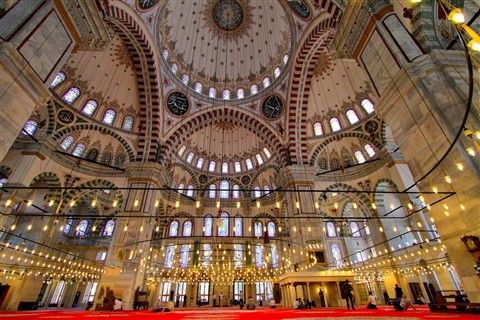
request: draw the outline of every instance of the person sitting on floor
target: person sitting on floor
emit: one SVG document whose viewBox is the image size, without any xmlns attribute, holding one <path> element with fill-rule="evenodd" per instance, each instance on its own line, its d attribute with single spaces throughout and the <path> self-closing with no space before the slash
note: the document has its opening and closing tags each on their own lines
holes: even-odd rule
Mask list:
<svg viewBox="0 0 480 320">
<path fill-rule="evenodd" d="M 255 304 L 254 304 L 252 299 L 250 297 L 248 304 L 247 302 L 246 309 L 249 310 L 254 310 L 255 308 Z"/>
<path fill-rule="evenodd" d="M 296 309 L 300 309 L 300 306 L 299 299 L 296 299 L 293 306 L 295 310 Z"/>
<path fill-rule="evenodd" d="M 122 300 L 116 298 L 114 302 L 113 309 L 113 310 L 117 311 L 118 310 L 123 310 L 122 305 Z"/>
<path fill-rule="evenodd" d="M 377 309 L 376 296 L 370 291 L 369 293 L 367 309 Z"/>
<path fill-rule="evenodd" d="M 401 309 L 399 310 L 401 311 L 405 311 L 410 307 L 412 307 L 416 312 L 416 310 L 412 303 L 409 299 L 408 300 L 405 294 L 403 294 L 401 299 L 400 304 L 399 303 Z"/>
<path fill-rule="evenodd" d="M 269 306 L 272 308 L 276 308 L 276 303 L 274 299 L 271 299 L 269 303 Z"/>
</svg>

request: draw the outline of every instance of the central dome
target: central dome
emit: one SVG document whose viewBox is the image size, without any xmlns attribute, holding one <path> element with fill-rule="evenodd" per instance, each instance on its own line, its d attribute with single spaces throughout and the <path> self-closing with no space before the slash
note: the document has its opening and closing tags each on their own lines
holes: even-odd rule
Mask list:
<svg viewBox="0 0 480 320">
<path fill-rule="evenodd" d="M 229 31 L 233 30 L 239 27 L 243 20 L 243 11 L 241 5 L 237 1 L 233 0 L 218 0 L 213 9 L 213 18 L 215 22 L 221 29 Z"/>
<path fill-rule="evenodd" d="M 281 75 L 290 54 L 293 38 L 292 26 L 289 15 L 279 1 L 251 0 L 222 0 L 212 1 L 188 0 L 174 1 L 170 0 L 165 3 L 157 22 L 158 39 L 162 54 L 171 72 L 185 85 L 193 91 L 206 96 L 225 100 L 246 98 L 260 92 L 271 85 Z"/>
</svg>

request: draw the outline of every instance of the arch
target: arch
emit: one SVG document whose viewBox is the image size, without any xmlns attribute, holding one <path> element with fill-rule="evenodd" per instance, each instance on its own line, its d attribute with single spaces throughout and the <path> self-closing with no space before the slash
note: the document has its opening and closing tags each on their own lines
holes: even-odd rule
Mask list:
<svg viewBox="0 0 480 320">
<path fill-rule="evenodd" d="M 89 99 L 83 106 L 81 110 L 82 113 L 86 115 L 92 117 L 96 110 L 97 110 L 98 104 L 95 100 L 91 99 Z"/>
<path fill-rule="evenodd" d="M 193 227 L 192 222 L 193 221 L 187 220 L 185 221 L 184 222 L 182 228 L 182 236 L 184 237 L 188 237 L 192 236 L 193 231 Z"/>
<path fill-rule="evenodd" d="M 57 87 L 66 80 L 66 75 L 63 71 L 59 71 L 51 83 L 50 82 L 49 88 L 53 89 Z"/>
<path fill-rule="evenodd" d="M 229 235 L 229 220 L 230 218 L 228 213 L 224 211 L 222 212 L 221 213 L 219 218 L 218 225 L 217 236 L 219 236 L 224 237 Z"/>
<path fill-rule="evenodd" d="M 179 228 L 179 224 L 178 220 L 172 220 L 169 226 L 169 231 L 168 236 L 171 237 L 177 237 L 178 235 Z"/>
<path fill-rule="evenodd" d="M 85 218 L 84 220 L 81 220 L 78 224 L 75 231 L 75 235 L 80 237 L 85 236 L 87 235 L 87 231 L 89 223 L 88 222 Z"/>
<path fill-rule="evenodd" d="M 212 215 L 208 214 L 204 217 L 203 228 L 203 235 L 206 236 L 212 236 L 213 234 L 213 219 Z"/>
<path fill-rule="evenodd" d="M 115 221 L 111 219 L 107 221 L 104 227 L 102 234 L 105 237 L 109 237 L 113 236 L 113 232 L 115 227 Z"/>
<path fill-rule="evenodd" d="M 71 86 L 62 96 L 62 100 L 69 104 L 73 104 L 78 98 L 80 96 L 81 92 L 79 88 L 75 86 Z"/>
</svg>

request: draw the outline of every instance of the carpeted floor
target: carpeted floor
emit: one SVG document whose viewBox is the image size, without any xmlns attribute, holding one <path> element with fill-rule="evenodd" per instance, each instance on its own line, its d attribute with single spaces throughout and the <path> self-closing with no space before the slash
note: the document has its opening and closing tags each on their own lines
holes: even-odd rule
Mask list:
<svg viewBox="0 0 480 320">
<path fill-rule="evenodd" d="M 275 320 L 287 319 L 290 320 L 368 320 L 372 319 L 391 320 L 456 320 L 463 319 L 467 320 L 480 319 L 480 316 L 471 315 L 436 313 L 431 313 L 426 307 L 420 307 L 415 311 L 398 312 L 394 311 L 392 307 L 381 307 L 377 310 L 368 310 L 364 308 L 354 310 L 326 308 L 326 309 L 303 310 L 281 309 L 258 309 L 253 311 L 241 310 L 237 308 L 186 308 L 167 313 L 154 313 L 150 311 L 119 311 L 115 312 L 79 311 L 58 311 L 50 310 L 15 312 L 0 312 L 0 320 L 7 319 L 26 319 L 30 320 L 51 319 L 94 319 L 129 320 L 140 319 L 151 320 L 155 319 L 178 320 Z"/>
</svg>

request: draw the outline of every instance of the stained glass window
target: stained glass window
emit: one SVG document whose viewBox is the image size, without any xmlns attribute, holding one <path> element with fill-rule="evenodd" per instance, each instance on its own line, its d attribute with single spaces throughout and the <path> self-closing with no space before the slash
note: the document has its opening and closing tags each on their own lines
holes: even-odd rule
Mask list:
<svg viewBox="0 0 480 320">
<path fill-rule="evenodd" d="M 184 184 L 182 183 L 180 183 L 177 188 L 177 191 L 182 194 L 183 194 L 184 190 Z"/>
<path fill-rule="evenodd" d="M 211 244 L 206 243 L 204 244 L 203 245 L 203 253 L 202 258 L 201 267 L 204 268 L 208 267 L 211 263 L 212 257 L 212 251 Z"/>
<path fill-rule="evenodd" d="M 113 233 L 115 225 L 115 221 L 113 220 L 109 220 L 105 225 L 103 232 L 103 236 L 109 237 L 113 235 Z"/>
<path fill-rule="evenodd" d="M 239 88 L 238 90 L 237 88 L 237 98 L 239 99 L 243 99 L 244 97 L 244 90 L 243 88 Z"/>
<path fill-rule="evenodd" d="M 187 163 L 192 163 L 192 161 L 195 155 L 193 152 L 190 152 L 187 157 L 186 160 Z"/>
<path fill-rule="evenodd" d="M 241 171 L 241 167 L 240 162 L 236 161 L 234 164 L 234 168 L 236 173 L 240 173 Z"/>
<path fill-rule="evenodd" d="M 169 269 L 173 267 L 174 262 L 175 248 L 173 244 L 169 244 L 166 248 L 165 253 L 165 257 L 164 268 Z"/>
<path fill-rule="evenodd" d="M 238 199 L 240 196 L 240 190 L 239 185 L 233 185 L 233 189 L 232 196 L 234 199 Z"/>
<path fill-rule="evenodd" d="M 176 237 L 178 234 L 179 222 L 177 220 L 173 220 L 170 224 L 169 232 L 169 236 L 172 237 Z"/>
<path fill-rule="evenodd" d="M 188 74 L 184 74 L 183 73 L 182 78 L 181 80 L 183 84 L 188 85 L 189 80 L 189 76 Z"/>
<path fill-rule="evenodd" d="M 86 220 L 81 220 L 77 226 L 75 234 L 77 236 L 82 236 L 86 235 L 86 233 L 88 226 L 88 221 Z"/>
<path fill-rule="evenodd" d="M 87 152 L 86 158 L 89 160 L 96 161 L 97 158 L 99 153 L 98 149 L 93 148 L 91 149 Z"/>
<path fill-rule="evenodd" d="M 181 246 L 180 255 L 180 266 L 181 268 L 185 268 L 188 267 L 189 251 L 189 245 L 185 244 Z"/>
<path fill-rule="evenodd" d="M 85 144 L 81 143 L 78 143 L 75 147 L 72 152 L 72 156 L 73 155 L 77 157 L 81 157 L 84 152 L 85 148 Z"/>
<path fill-rule="evenodd" d="M 271 246 L 271 261 L 272 267 L 276 268 L 279 267 L 278 251 L 276 246 L 277 245 L 273 244 Z"/>
<path fill-rule="evenodd" d="M 361 237 L 361 232 L 360 234 L 359 226 L 357 222 L 350 222 L 350 226 L 351 236 L 354 237 Z"/>
<path fill-rule="evenodd" d="M 126 158 L 125 154 L 118 154 L 115 158 L 115 164 L 116 166 L 120 166 L 124 163 Z"/>
<path fill-rule="evenodd" d="M 255 155 L 258 165 L 262 165 L 263 163 L 263 159 L 260 154 L 256 154 L 256 157 Z"/>
<path fill-rule="evenodd" d="M 178 155 L 181 156 L 182 156 L 186 149 L 186 146 L 185 145 L 181 146 L 181 147 L 178 152 Z"/>
<path fill-rule="evenodd" d="M 241 216 L 236 216 L 234 219 L 234 236 L 237 237 L 241 237 L 243 234 L 243 221 Z"/>
<path fill-rule="evenodd" d="M 274 222 L 273 221 L 269 221 L 271 222 L 268 222 L 267 227 L 268 236 L 272 238 L 275 237 L 276 230 L 276 226 Z"/>
<path fill-rule="evenodd" d="M 225 199 L 229 197 L 229 182 L 226 180 L 222 180 L 220 183 L 220 198 L 221 198 Z"/>
<path fill-rule="evenodd" d="M 267 158 L 267 159 L 271 158 L 271 154 L 269 150 L 265 147 L 264 146 L 263 151 L 265 154 Z"/>
<path fill-rule="evenodd" d="M 62 231 L 64 234 L 68 234 L 70 232 L 73 222 L 73 220 L 71 219 L 67 219 L 67 220 L 64 226 L 63 227 Z"/>
<path fill-rule="evenodd" d="M 113 125 L 116 116 L 116 112 L 115 111 L 111 109 L 107 109 L 105 113 L 102 122 L 109 125 Z"/>
<path fill-rule="evenodd" d="M 178 65 L 174 63 L 171 65 L 171 70 L 174 74 L 177 73 L 178 69 Z"/>
<path fill-rule="evenodd" d="M 241 268 L 243 265 L 243 245 L 241 244 L 234 244 L 234 267 L 237 268 Z"/>
<path fill-rule="evenodd" d="M 214 199 L 216 196 L 216 186 L 215 184 L 211 184 L 209 188 L 209 198 Z"/>
<path fill-rule="evenodd" d="M 252 159 L 247 159 L 245 160 L 247 169 L 249 170 L 253 169 L 253 164 L 251 160 Z"/>
<path fill-rule="evenodd" d="M 370 144 L 366 144 L 364 147 L 365 150 L 369 156 L 369 157 L 373 157 L 375 155 L 375 151 L 371 145 Z"/>
<path fill-rule="evenodd" d="M 216 162 L 214 161 L 210 161 L 209 166 L 209 172 L 214 172 L 216 167 Z"/>
<path fill-rule="evenodd" d="M 270 79 L 269 77 L 265 77 L 262 82 L 263 83 L 263 87 L 266 88 L 269 86 L 270 86 Z"/>
<path fill-rule="evenodd" d="M 38 127 L 38 123 L 34 120 L 28 120 L 24 125 L 23 127 L 22 134 L 26 135 L 27 132 L 30 135 L 34 135 Z"/>
<path fill-rule="evenodd" d="M 223 162 L 225 163 L 222 163 L 222 173 L 228 173 L 228 167 L 229 167 L 227 162 Z"/>
<path fill-rule="evenodd" d="M 122 128 L 124 130 L 128 131 L 132 131 L 133 127 L 134 119 L 131 115 L 126 115 L 128 116 L 125 116 L 123 121 Z"/>
<path fill-rule="evenodd" d="M 257 93 L 258 91 L 258 87 L 257 85 L 253 85 L 250 87 L 250 91 L 251 95 L 253 95 Z"/>
<path fill-rule="evenodd" d="M 202 169 L 203 168 L 204 160 L 203 158 L 199 158 L 197 161 L 196 166 L 198 169 Z"/>
<path fill-rule="evenodd" d="M 165 58 L 163 59 L 168 59 L 169 53 L 167 49 L 163 49 L 162 52 L 162 56 Z"/>
<path fill-rule="evenodd" d="M 360 121 L 356 113 L 353 109 L 351 109 L 346 112 L 346 115 L 350 123 L 350 124 L 354 124 Z"/>
<path fill-rule="evenodd" d="M 192 234 L 192 222 L 189 220 L 188 220 L 183 223 L 183 231 L 182 236 L 187 237 L 191 236 Z"/>
<path fill-rule="evenodd" d="M 57 87 L 57 86 L 65 81 L 66 77 L 65 73 L 61 72 L 59 72 L 55 77 L 53 81 L 51 83 L 49 87 L 53 89 L 53 88 Z"/>
<path fill-rule="evenodd" d="M 317 122 L 315 122 L 313 127 L 314 129 L 314 134 L 315 136 L 319 136 L 323 135 L 323 129 L 321 123 Z"/>
<path fill-rule="evenodd" d="M 333 243 L 331 246 L 332 257 L 333 257 L 335 265 L 337 266 L 341 266 L 343 265 L 342 261 L 342 257 L 340 248 L 338 244 L 337 243 Z"/>
<path fill-rule="evenodd" d="M 331 129 L 333 132 L 340 131 L 341 129 L 340 123 L 338 119 L 339 118 L 334 117 L 332 118 L 331 118 L 329 122 L 330 122 Z"/>
<path fill-rule="evenodd" d="M 264 195 L 268 195 L 270 193 L 270 189 L 268 185 L 265 185 L 263 189 L 264 193 Z"/>
<path fill-rule="evenodd" d="M 274 70 L 274 74 L 275 78 L 278 78 L 279 77 L 281 73 L 281 69 L 278 67 L 277 66 Z"/>
<path fill-rule="evenodd" d="M 193 186 L 194 185 L 188 185 L 186 194 L 188 197 L 192 197 L 194 193 Z"/>
<path fill-rule="evenodd" d="M 284 55 L 283 60 L 284 64 L 287 64 L 288 62 L 289 57 L 286 53 L 286 55 Z"/>
<path fill-rule="evenodd" d="M 230 98 L 230 90 L 226 89 L 225 89 L 222 94 L 223 99 L 225 100 L 229 100 Z"/>
<path fill-rule="evenodd" d="M 370 231 L 369 227 L 366 222 L 363 223 L 365 232 L 366 235 L 370 235 Z"/>
<path fill-rule="evenodd" d="M 354 154 L 356 159 L 358 163 L 364 163 L 366 161 L 364 156 L 361 151 L 356 151 Z"/>
<path fill-rule="evenodd" d="M 62 149 L 67 150 L 69 149 L 72 144 L 73 144 L 74 140 L 73 136 L 70 135 L 65 137 L 60 145 Z"/>
<path fill-rule="evenodd" d="M 327 222 L 326 225 L 327 237 L 336 237 L 337 235 L 335 225 L 333 222 Z"/>
<path fill-rule="evenodd" d="M 257 237 L 262 237 L 263 235 L 263 226 L 262 222 L 258 221 L 257 220 L 254 224 L 254 236 Z"/>
<path fill-rule="evenodd" d="M 210 87 L 209 90 L 209 97 L 211 98 L 215 98 L 216 96 L 216 89 L 212 87 Z"/>
<path fill-rule="evenodd" d="M 107 152 L 104 153 L 101 160 L 102 163 L 110 165 L 112 161 L 113 157 L 112 153 L 111 153 L 107 151 Z"/>
<path fill-rule="evenodd" d="M 80 92 L 79 88 L 75 87 L 71 87 L 63 96 L 63 100 L 68 103 L 71 104 L 79 97 L 80 93 Z"/>
<path fill-rule="evenodd" d="M 365 99 L 361 101 L 361 104 L 365 111 L 369 114 L 373 113 L 375 111 L 373 103 L 368 99 Z"/>
<path fill-rule="evenodd" d="M 81 112 L 85 114 L 85 115 L 92 116 L 97 108 L 98 105 L 96 101 L 94 100 L 88 100 L 84 105 L 81 110 Z"/>
<path fill-rule="evenodd" d="M 210 215 L 206 215 L 204 219 L 204 225 L 203 229 L 204 233 L 204 236 L 212 236 L 213 226 L 213 217 Z"/>
<path fill-rule="evenodd" d="M 229 216 L 227 212 L 222 212 L 220 216 L 218 226 L 218 230 L 217 235 L 220 236 L 228 236 L 229 232 Z"/>
<path fill-rule="evenodd" d="M 257 198 L 261 197 L 261 191 L 260 187 L 256 186 L 254 188 L 254 197 Z"/>
<path fill-rule="evenodd" d="M 194 90 L 198 93 L 202 93 L 203 86 L 202 83 L 198 82 L 196 82 L 194 88 Z"/>
<path fill-rule="evenodd" d="M 257 268 L 262 268 L 264 264 L 264 249 L 263 245 L 260 244 L 256 244 L 255 247 L 255 264 Z"/>
</svg>

